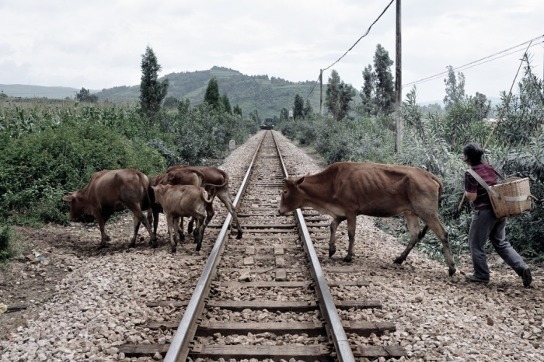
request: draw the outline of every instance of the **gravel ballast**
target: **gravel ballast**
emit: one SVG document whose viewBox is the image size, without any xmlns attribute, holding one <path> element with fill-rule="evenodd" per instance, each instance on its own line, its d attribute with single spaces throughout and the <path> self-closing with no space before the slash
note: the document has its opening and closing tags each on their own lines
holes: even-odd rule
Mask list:
<svg viewBox="0 0 544 362">
<path fill-rule="evenodd" d="M 105 226 L 113 240 L 108 252 L 94 253 L 100 237 L 97 228 L 79 224 L 63 227 L 50 225 L 38 230 L 19 229 L 20 238 L 26 238 L 46 261 L 34 260 L 15 261 L 13 266 L 0 271 L 0 303 L 16 300 L 27 278 L 42 278 L 49 290 L 41 292 L 45 298 L 19 301 L 29 306 L 26 311 L 17 312 L 21 321 L 6 332 L 0 342 L 0 361 L 78 361 L 153 360 L 161 357 L 130 359 L 119 352 L 119 345 L 126 343 L 169 343 L 174 331 L 159 331 L 143 334 L 136 327 L 147 320 L 180 319 L 184 310 L 145 307 L 149 300 L 188 299 L 205 261 L 205 256 L 191 253 L 190 257 L 181 257 L 183 249 L 173 256 L 166 241 L 156 250 L 147 245 L 148 235 L 144 228 L 140 233 L 142 237 L 135 249 L 127 249 L 132 221 L 128 214 Z M 489 285 L 467 283 L 462 273 L 471 273 L 470 258 L 462 255 L 457 262 L 458 272 L 452 277 L 448 277 L 446 263 L 429 259 L 423 253 L 413 250 L 403 265 L 395 265 L 392 260 L 405 249 L 401 242 L 375 227 L 373 218 L 359 216 L 356 234 L 355 257 L 351 265 L 358 271 L 352 277 L 370 282 L 366 286 L 341 291 L 337 298 L 381 301 L 383 309 L 350 314 L 349 319 L 394 321 L 397 331 L 382 336 L 347 336 L 361 345 L 401 345 L 408 353 L 407 361 L 544 361 L 543 267 L 530 264 L 533 272 L 533 288 L 524 288 L 520 279 L 495 253 L 488 255 L 492 273 Z M 289 164 L 297 164 L 292 170 L 296 176 L 320 171 L 323 166 L 276 132 L 280 145 L 285 146 L 284 159 Z M 251 151 L 260 139 L 261 132 L 233 151 L 220 167 L 232 175 L 242 175 L 252 155 Z M 347 230 L 344 222 L 338 229 L 337 253 L 332 260 L 328 258 L 326 240 L 315 243 L 324 266 L 338 262 L 347 251 Z M 158 232 L 165 238 L 166 230 L 162 217 Z M 0 324 L 5 323 L 9 314 L 0 314 Z"/>
</svg>

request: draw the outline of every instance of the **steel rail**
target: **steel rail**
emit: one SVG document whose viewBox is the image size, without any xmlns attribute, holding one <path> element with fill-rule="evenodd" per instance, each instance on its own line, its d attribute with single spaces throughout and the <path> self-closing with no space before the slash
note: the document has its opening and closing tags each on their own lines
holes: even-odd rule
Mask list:
<svg viewBox="0 0 544 362">
<path fill-rule="evenodd" d="M 197 284 L 174 336 L 164 359 L 167 362 L 181 361 L 185 362 L 189 352 L 189 344 L 193 339 L 196 332 L 197 321 L 200 317 L 204 306 L 206 297 L 209 293 L 211 283 L 215 274 L 216 268 L 220 260 L 228 235 L 230 223 L 232 219 L 232 215 L 229 212 L 211 251 L 201 276 Z M 243 194 L 246 190 L 249 178 L 253 169 L 255 160 L 263 142 L 266 132 L 263 136 L 255 152 L 233 203 L 233 207 L 236 209 Z"/>
<path fill-rule="evenodd" d="M 296 208 L 295 216 L 302 238 L 304 247 L 310 259 L 310 271 L 316 282 L 316 290 L 320 302 L 319 305 L 321 312 L 324 317 L 327 324 L 327 331 L 334 344 L 336 351 L 336 358 L 342 362 L 354 362 L 355 358 L 352 351 L 340 318 L 337 311 L 334 301 L 314 247 L 301 210 Z M 278 153 L 285 178 L 289 176 L 282 157 L 276 142 L 273 131 L 271 131 Z"/>
</svg>

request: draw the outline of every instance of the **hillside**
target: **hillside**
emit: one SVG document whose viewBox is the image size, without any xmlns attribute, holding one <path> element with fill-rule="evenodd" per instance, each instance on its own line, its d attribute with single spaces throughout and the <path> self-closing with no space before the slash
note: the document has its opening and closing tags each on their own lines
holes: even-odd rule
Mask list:
<svg viewBox="0 0 544 362">
<path fill-rule="evenodd" d="M 3 93 L 10 97 L 19 98 L 44 98 L 57 99 L 74 98 L 76 94 L 79 90 L 74 88 L 66 87 L 37 86 L 35 85 L 23 85 L 19 84 L 9 85 L 0 84 L 0 93 Z"/>
<path fill-rule="evenodd" d="M 167 78 L 170 84 L 167 97 L 174 97 L 178 99 L 189 99 L 193 106 L 202 103 L 209 80 L 213 77 L 217 79 L 220 95 L 226 93 L 232 106 L 239 105 L 245 116 L 257 110 L 260 119 L 278 117 L 282 108 L 293 109 L 295 95 L 299 94 L 304 100 L 309 99 L 314 111 L 319 111 L 320 97 L 320 90 L 319 83 L 315 81 L 293 82 L 276 77 L 267 75 L 249 76 L 232 69 L 217 66 L 208 70 L 188 72 L 170 73 L 160 78 L 161 81 Z M 0 85 L 0 91 L 10 97 L 62 99 L 69 98 L 74 99 L 79 89 L 64 87 L 54 87 L 27 85 Z M 96 94 L 100 101 L 110 101 L 115 103 L 138 102 L 140 93 L 140 84 L 130 86 L 120 86 L 98 91 L 91 89 L 91 93 Z M 323 88 L 323 97 L 325 97 L 326 83 Z M 360 98 L 356 96 L 354 100 L 358 102 Z"/>
<path fill-rule="evenodd" d="M 310 93 L 309 100 L 315 111 L 319 110 L 319 83 L 309 81 L 296 83 L 274 77 L 263 76 L 251 76 L 245 75 L 235 70 L 221 67 L 214 67 L 209 70 L 201 71 L 174 73 L 168 74 L 160 78 L 160 80 L 167 78 L 170 84 L 167 96 L 172 96 L 178 99 L 190 99 L 192 106 L 202 103 L 209 80 L 213 77 L 217 79 L 220 95 L 226 93 L 232 106 L 239 105 L 245 116 L 257 109 L 260 119 L 275 117 L 279 115 L 282 108 L 290 109 L 293 107 L 295 95 L 299 93 L 305 100 Z M 140 93 L 139 85 L 131 86 L 116 87 L 95 93 L 101 100 L 107 100 L 117 102 L 137 101 Z"/>
</svg>

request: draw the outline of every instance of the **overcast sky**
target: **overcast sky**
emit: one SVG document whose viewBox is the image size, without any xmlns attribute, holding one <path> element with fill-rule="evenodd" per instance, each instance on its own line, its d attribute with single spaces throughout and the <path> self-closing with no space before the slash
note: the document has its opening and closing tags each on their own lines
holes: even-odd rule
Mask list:
<svg viewBox="0 0 544 362">
<path fill-rule="evenodd" d="M 140 62 L 147 45 L 153 49 L 162 68 L 160 76 L 175 72 L 207 70 L 214 66 L 227 67 L 248 75 L 265 75 L 278 77 L 291 81 L 317 80 L 321 69 L 330 68 L 323 73 L 325 82 L 334 68 L 342 80 L 360 90 L 363 84 L 362 70 L 372 62 L 377 43 L 381 44 L 395 61 L 395 25 L 396 11 L 394 2 L 364 38 L 360 39 L 388 5 L 391 0 L 266 0 L 163 0 L 159 1 L 123 0 L 64 1 L 58 0 L 0 0 L 0 84 L 19 84 L 81 88 L 96 90 L 118 86 L 139 84 L 141 73 Z M 529 50 L 535 74 L 542 78 L 544 53 L 544 0 L 402 0 L 402 70 L 403 98 L 414 82 L 445 72 L 448 65 L 459 67 L 487 57 L 483 64 L 460 70 L 465 76 L 467 94 L 483 93 L 489 97 L 498 97 L 500 92 L 509 90 L 529 41 L 536 38 Z M 444 96 L 444 74 L 434 79 L 416 84 L 419 102 L 441 100 Z M 358 39 L 361 40 L 343 58 L 331 67 Z"/>
</svg>

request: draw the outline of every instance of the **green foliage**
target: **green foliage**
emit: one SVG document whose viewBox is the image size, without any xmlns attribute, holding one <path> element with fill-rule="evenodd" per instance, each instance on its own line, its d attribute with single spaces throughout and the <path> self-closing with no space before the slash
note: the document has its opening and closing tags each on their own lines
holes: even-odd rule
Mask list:
<svg viewBox="0 0 544 362">
<path fill-rule="evenodd" d="M 448 68 L 448 77 L 444 81 L 446 88 L 446 95 L 443 100 L 445 105 L 447 111 L 451 106 L 456 105 L 462 102 L 465 98 L 465 79 L 463 73 L 459 72 L 456 76 L 451 65 Z"/>
<path fill-rule="evenodd" d="M 221 92 L 226 92 L 232 105 L 236 104 L 242 112 L 240 115 L 248 115 L 256 109 L 263 119 L 272 118 L 280 112 L 282 108 L 292 109 L 295 94 L 309 94 L 317 85 L 316 81 L 292 82 L 278 78 L 265 76 L 251 76 L 242 74 L 238 71 L 222 67 L 212 67 L 211 69 L 202 71 L 171 73 L 159 79 L 168 78 L 169 82 L 168 95 L 178 99 L 187 98 L 194 106 L 202 104 L 210 78 L 216 77 Z M 122 86 L 109 89 L 105 89 L 97 93 L 99 100 L 107 100 L 115 102 L 137 102 L 139 95 L 139 86 L 130 87 Z M 311 92 L 309 98 L 313 104 L 319 104 L 320 92 Z"/>
<path fill-rule="evenodd" d="M 82 88 L 76 95 L 76 100 L 80 102 L 84 102 L 95 103 L 98 101 L 98 97 L 97 96 L 90 93 L 90 91 L 84 88 Z"/>
<path fill-rule="evenodd" d="M 154 122 L 155 118 L 160 110 L 161 104 L 166 96 L 168 91 L 169 83 L 168 79 L 158 82 L 158 73 L 162 67 L 158 64 L 157 59 L 152 49 L 148 46 L 145 53 L 142 57 L 141 66 L 142 73 L 140 87 L 140 103 L 141 111 L 145 116 L 151 126 Z"/>
<path fill-rule="evenodd" d="M 337 122 L 331 118 L 313 114 L 312 116 L 300 121 L 281 121 L 278 128 L 285 136 L 301 144 L 311 146 L 317 150 L 327 163 L 331 163 L 339 161 L 364 161 L 387 162 L 392 160 L 393 146 L 393 133 L 383 126 L 384 119 L 371 119 L 351 120 L 347 119 L 342 122 Z"/>
<path fill-rule="evenodd" d="M 0 217 L 21 221 L 26 218 L 48 222 L 65 222 L 65 208 L 61 199 L 63 194 L 80 188 L 88 182 L 91 174 L 97 170 L 127 168 L 131 167 L 139 169 L 145 173 L 155 172 L 164 168 L 164 162 L 159 154 L 141 141 L 128 139 L 101 123 L 89 122 L 83 124 L 64 123 L 54 128 L 49 128 L 42 131 L 28 134 L 7 144 L 0 156 L 0 212 Z"/>
<path fill-rule="evenodd" d="M 12 230 L 10 226 L 2 223 L 0 226 L 0 263 L 1 263 L 9 259 L 15 255 L 14 248 L 14 238 Z"/>
<path fill-rule="evenodd" d="M 204 98 L 204 102 L 206 103 L 215 109 L 219 109 L 221 104 L 221 99 L 219 93 L 219 89 L 218 85 L 217 80 L 214 76 L 213 78 L 209 80 L 207 89 L 206 90 Z"/>
<path fill-rule="evenodd" d="M 304 99 L 298 94 L 296 94 L 294 99 L 293 116 L 294 119 L 300 119 L 304 118 Z"/>
<path fill-rule="evenodd" d="M 373 59 L 374 71 L 370 64 L 362 71 L 364 83 L 360 95 L 362 102 L 360 110 L 364 116 L 388 115 L 394 111 L 395 97 L 394 81 L 391 69 L 393 62 L 389 57 L 388 52 L 378 43 Z"/>
<path fill-rule="evenodd" d="M 513 147 L 526 145 L 540 130 L 544 122 L 544 90 L 542 80 L 537 79 L 533 73 L 529 64 L 526 65 L 524 77 L 519 84 L 519 95 L 513 95 L 509 96 L 502 94 L 502 104 L 498 109 L 499 118 L 496 131 L 496 136 L 499 142 Z"/>
<path fill-rule="evenodd" d="M 331 75 L 328 81 L 328 85 L 326 91 L 325 103 L 328 110 L 336 121 L 340 121 L 346 117 L 351 108 L 350 103 L 355 95 L 356 92 L 352 86 L 343 82 L 336 71 L 332 69 Z"/>
<path fill-rule="evenodd" d="M 393 76 L 390 68 L 393 64 L 393 62 L 389 57 L 388 52 L 378 43 L 374 57 L 374 75 L 373 79 L 375 80 L 375 98 L 374 102 L 376 107 L 379 111 L 379 114 L 388 114 L 394 111 L 395 95 Z"/>
</svg>

